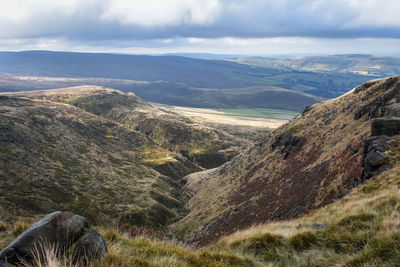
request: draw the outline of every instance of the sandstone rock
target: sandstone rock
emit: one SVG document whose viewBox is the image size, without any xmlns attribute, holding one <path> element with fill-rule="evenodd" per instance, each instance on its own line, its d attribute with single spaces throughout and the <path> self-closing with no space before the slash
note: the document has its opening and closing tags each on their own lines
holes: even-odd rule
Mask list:
<svg viewBox="0 0 400 267">
<path fill-rule="evenodd" d="M 364 147 L 364 152 L 365 154 L 373 150 L 375 151 L 379 151 L 384 152 L 388 150 L 388 146 L 387 141 L 388 143 L 388 138 L 384 136 L 375 136 L 368 138 L 365 140 Z"/>
<path fill-rule="evenodd" d="M 89 251 L 98 251 L 95 258 L 99 258 L 100 250 L 98 250 L 99 244 L 94 236 L 98 235 L 96 239 L 100 239 L 103 246 L 102 255 L 106 250 L 106 243 L 97 232 L 89 228 L 87 221 L 84 217 L 68 212 L 62 212 L 58 211 L 47 215 L 34 224 L 19 236 L 0 252 L 0 259 L 8 263 L 18 265 L 23 261 L 30 263 L 34 260 L 34 254 L 43 259 L 44 257 L 46 248 L 55 248 L 60 255 L 65 255 L 74 243 L 76 248 L 82 249 L 86 245 L 94 248 L 86 249 Z M 83 254 L 75 253 L 78 257 Z"/>
<path fill-rule="evenodd" d="M 371 126 L 371 132 L 372 136 L 376 136 L 385 135 L 389 136 L 398 135 L 400 134 L 400 118 L 394 117 L 381 117 L 383 118 L 378 118 L 373 120 Z"/>
</svg>

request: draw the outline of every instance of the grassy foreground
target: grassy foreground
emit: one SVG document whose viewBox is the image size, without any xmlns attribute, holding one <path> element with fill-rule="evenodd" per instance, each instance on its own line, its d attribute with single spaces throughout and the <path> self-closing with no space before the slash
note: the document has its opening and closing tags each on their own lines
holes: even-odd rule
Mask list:
<svg viewBox="0 0 400 267">
<path fill-rule="evenodd" d="M 356 188 L 344 198 L 334 203 L 296 220 L 270 223 L 265 225 L 259 225 L 223 238 L 218 242 L 210 247 L 199 249 L 193 249 L 173 241 L 161 239 L 152 234 L 137 235 L 127 231 L 104 228 L 97 228 L 108 241 L 109 252 L 96 266 L 324 266 L 397 266 L 400 260 L 400 167 L 398 166 Z M 0 223 L 0 247 L 3 247 L 29 225 L 18 221 L 13 227 L 4 223 Z M 65 266 L 64 264 L 53 260 L 51 266 Z"/>
</svg>

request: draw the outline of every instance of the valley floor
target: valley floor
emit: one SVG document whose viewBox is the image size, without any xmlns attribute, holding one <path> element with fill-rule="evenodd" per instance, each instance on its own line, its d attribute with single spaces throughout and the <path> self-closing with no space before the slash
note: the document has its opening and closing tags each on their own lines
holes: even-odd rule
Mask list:
<svg viewBox="0 0 400 267">
<path fill-rule="evenodd" d="M 165 105 L 152 103 L 156 107 L 187 117 L 201 124 L 209 126 L 226 132 L 235 136 L 253 141 L 255 141 L 265 136 L 269 132 L 279 127 L 298 115 L 298 112 L 274 109 L 219 109 L 197 108 Z"/>
<path fill-rule="evenodd" d="M 182 115 L 208 123 L 217 123 L 238 126 L 246 126 L 264 128 L 276 128 L 284 124 L 291 119 L 295 117 L 298 113 L 292 111 L 269 109 L 215 109 L 197 108 L 173 106 L 159 105 L 159 106 Z"/>
</svg>

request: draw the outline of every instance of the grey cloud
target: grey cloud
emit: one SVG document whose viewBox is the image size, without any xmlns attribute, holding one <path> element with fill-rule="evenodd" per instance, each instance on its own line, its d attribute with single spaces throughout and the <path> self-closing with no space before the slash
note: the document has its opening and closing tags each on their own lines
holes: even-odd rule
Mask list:
<svg viewBox="0 0 400 267">
<path fill-rule="evenodd" d="M 387 10 L 400 8 L 398 0 L 369 0 L 367 4 L 358 0 L 284 0 L 280 1 L 264 0 L 250 0 L 246 1 L 230 0 L 219 0 L 218 9 L 206 9 L 198 12 L 206 19 L 187 19 L 188 14 L 192 14 L 196 8 L 205 7 L 190 6 L 182 12 L 165 12 L 177 18 L 170 18 L 162 17 L 159 23 L 151 23 L 147 25 L 148 19 L 141 24 L 139 19 L 123 22 L 115 17 L 103 18 L 110 7 L 110 0 L 95 1 L 91 0 L 74 1 L 76 6 L 70 5 L 68 10 L 64 12 L 55 8 L 40 9 L 40 4 L 45 5 L 47 0 L 40 0 L 37 8 L 33 8 L 25 17 L 15 20 L 0 13 L 0 23 L 1 27 L 0 38 L 40 38 L 63 37 L 73 40 L 139 40 L 161 38 L 192 37 L 206 38 L 233 37 L 243 38 L 288 37 L 353 38 L 365 37 L 388 38 L 400 38 L 400 21 L 397 17 Z M 136 2 L 139 13 L 141 8 L 147 11 L 149 7 L 144 5 L 144 1 Z M 177 8 L 182 0 L 174 0 L 175 5 L 170 8 Z M 163 24 L 164 20 L 173 22 Z M 124 1 L 126 2 L 135 3 L 135 1 Z M 124 12 L 123 8 L 118 12 Z M 123 0 L 118 1 L 124 4 Z"/>
</svg>

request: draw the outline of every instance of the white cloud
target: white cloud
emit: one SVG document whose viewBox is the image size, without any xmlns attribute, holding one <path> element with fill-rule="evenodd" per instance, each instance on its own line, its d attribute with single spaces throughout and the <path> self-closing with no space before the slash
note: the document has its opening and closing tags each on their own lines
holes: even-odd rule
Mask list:
<svg viewBox="0 0 400 267">
<path fill-rule="evenodd" d="M 18 23 L 27 22 L 31 19 L 36 18 L 40 16 L 48 17 L 53 16 L 67 16 L 75 14 L 79 10 L 81 6 L 84 1 L 74 0 L 8 0 L 0 0 L 0 18 L 5 21 L 7 20 L 11 22 Z"/>
<path fill-rule="evenodd" d="M 400 26 L 400 1 L 396 0 L 348 0 L 343 3 L 348 6 L 348 7 L 358 11 L 353 19 L 347 23 L 347 27 L 372 26 L 378 27 L 381 26 Z"/>
<path fill-rule="evenodd" d="M 103 19 L 110 20 L 115 20 L 125 24 L 139 25 L 147 27 L 166 26 L 184 24 L 206 24 L 211 23 L 215 20 L 219 13 L 221 8 L 220 4 L 218 0 L 150 0 L 113 0 L 108 3 L 107 7 L 102 16 Z"/>
</svg>

